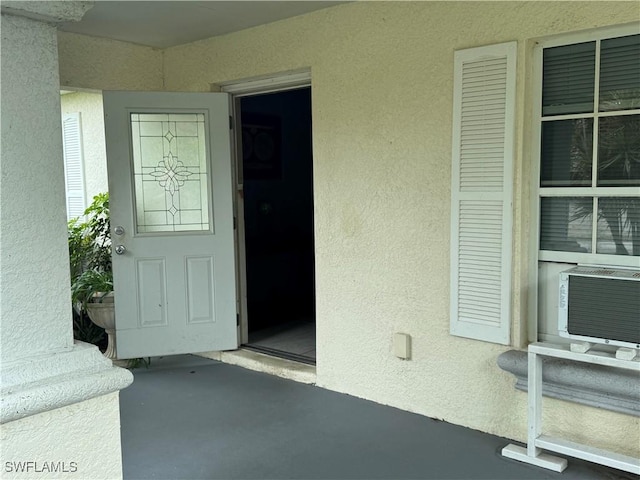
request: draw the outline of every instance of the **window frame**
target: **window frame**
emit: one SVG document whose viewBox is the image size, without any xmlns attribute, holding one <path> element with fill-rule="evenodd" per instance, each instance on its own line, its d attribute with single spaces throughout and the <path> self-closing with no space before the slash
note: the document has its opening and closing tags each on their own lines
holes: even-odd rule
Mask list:
<svg viewBox="0 0 640 480">
<path fill-rule="evenodd" d="M 531 185 L 532 191 L 532 217 L 534 229 L 531 236 L 532 250 L 535 254 L 536 263 L 540 261 L 631 267 L 640 267 L 640 260 L 637 256 L 541 250 L 540 245 L 540 200 L 544 197 L 585 197 L 594 198 L 615 196 L 616 197 L 637 197 L 640 187 L 540 187 L 541 141 L 542 125 L 545 121 L 618 116 L 640 114 L 640 109 L 617 111 L 597 112 L 564 115 L 542 116 L 543 51 L 547 48 L 601 40 L 640 33 L 639 24 L 630 24 L 559 35 L 536 41 L 533 54 L 532 156 L 533 161 Z M 592 239 L 594 252 L 597 240 L 596 233 L 598 222 L 594 219 L 592 227 Z M 593 161 L 593 178 L 596 178 L 597 161 Z M 596 55 L 596 70 L 599 65 L 599 55 Z M 597 142 L 594 146 L 594 152 L 597 148 Z M 597 76 L 595 88 L 597 93 Z"/>
<path fill-rule="evenodd" d="M 610 255 L 591 253 L 565 252 L 560 251 L 556 252 L 546 251 L 541 256 L 540 243 L 540 166 L 542 123 L 543 50 L 550 47 L 566 45 L 640 33 L 640 22 L 631 23 L 560 34 L 532 40 L 530 73 L 532 78 L 528 84 L 531 92 L 528 96 L 530 103 L 530 114 L 531 128 L 528 140 L 532 142 L 530 146 L 530 204 L 529 213 L 528 266 L 529 275 L 527 335 L 529 342 L 539 342 L 539 313 L 538 308 L 539 298 L 539 267 L 541 263 L 548 262 L 574 264 L 590 264 L 623 267 L 640 267 L 640 259 L 634 256 Z M 593 187 L 565 187 L 568 196 L 574 196 L 585 192 L 584 188 L 592 192 Z M 598 187 L 598 191 L 606 195 L 607 189 L 612 190 L 618 195 L 622 187 Z"/>
</svg>

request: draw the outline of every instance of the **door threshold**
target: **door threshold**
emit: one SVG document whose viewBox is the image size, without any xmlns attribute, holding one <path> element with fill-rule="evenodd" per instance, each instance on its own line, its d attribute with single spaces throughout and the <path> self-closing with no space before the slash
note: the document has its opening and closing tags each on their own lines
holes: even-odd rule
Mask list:
<svg viewBox="0 0 640 480">
<path fill-rule="evenodd" d="M 315 366 L 316 363 L 315 358 L 289 352 L 265 346 L 254 344 L 248 343 L 241 346 L 244 349 L 261 353 L 275 357 L 293 361 L 309 365 Z"/>
<path fill-rule="evenodd" d="M 316 384 L 316 366 L 278 357 L 241 347 L 240 349 L 231 351 L 217 351 L 200 353 L 196 355 L 226 363 L 269 374 L 307 384 Z"/>
</svg>

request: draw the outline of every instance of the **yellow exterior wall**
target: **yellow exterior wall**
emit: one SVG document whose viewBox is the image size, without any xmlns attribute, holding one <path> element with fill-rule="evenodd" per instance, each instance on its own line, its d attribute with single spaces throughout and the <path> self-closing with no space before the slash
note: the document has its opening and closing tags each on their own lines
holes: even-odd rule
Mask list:
<svg viewBox="0 0 640 480">
<path fill-rule="evenodd" d="M 161 90 L 163 86 L 162 75 L 163 55 L 160 50 L 118 41 L 97 38 L 65 32 L 58 32 L 58 47 L 60 67 L 60 84 L 62 88 L 67 87 L 100 90 Z"/>
<path fill-rule="evenodd" d="M 530 182 L 530 121 L 531 99 L 530 78 L 533 38 L 638 20 L 637 2 L 555 2 L 356 2 L 248 30 L 164 50 L 164 89 L 172 91 L 210 91 L 211 84 L 310 67 L 312 74 L 315 203 L 318 385 L 491 433 L 521 440 L 526 438 L 526 394 L 514 390 L 514 377 L 498 369 L 496 359 L 507 347 L 449 336 L 450 177 L 453 67 L 453 50 L 514 40 L 518 41 L 517 141 L 514 227 L 513 346 L 525 346 L 529 257 L 528 247 Z M 545 430 L 636 456 L 640 455 L 640 422 L 638 418 L 545 398 Z M 403 362 L 392 355 L 392 333 L 405 332 L 413 337 L 413 359 Z M 93 73 L 77 72 L 61 58 L 67 77 L 117 84 L 118 78 L 93 79 Z"/>
<path fill-rule="evenodd" d="M 94 196 L 100 193 L 107 192 L 108 188 L 105 139 L 104 135 L 104 115 L 102 105 L 102 97 L 101 93 L 79 92 L 61 95 L 61 109 L 63 114 L 80 113 L 81 117 L 83 159 L 84 163 L 85 197 L 87 206 L 91 203 Z"/>
</svg>

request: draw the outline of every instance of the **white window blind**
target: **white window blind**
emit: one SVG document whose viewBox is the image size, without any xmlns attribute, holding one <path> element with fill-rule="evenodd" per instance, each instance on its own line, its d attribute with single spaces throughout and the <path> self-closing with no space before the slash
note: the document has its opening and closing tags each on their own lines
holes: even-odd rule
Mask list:
<svg viewBox="0 0 640 480">
<path fill-rule="evenodd" d="M 539 251 L 541 260 L 602 264 L 638 265 L 638 259 L 614 258 L 640 256 L 640 111 L 640 35 L 635 34 L 609 38 L 604 37 L 571 43 L 546 45 L 537 53 L 542 69 L 542 86 L 540 107 Z"/>
<path fill-rule="evenodd" d="M 64 114 L 62 123 L 63 139 L 63 150 L 65 170 L 66 203 L 67 207 L 67 219 L 82 216 L 86 206 L 84 182 L 83 157 L 81 123 L 80 113 Z"/>
<path fill-rule="evenodd" d="M 455 51 L 452 165 L 451 273 L 451 334 L 464 337 L 503 344 L 510 344 L 511 269 L 512 241 L 512 212 L 515 88 L 517 43 L 511 42 L 502 44 Z"/>
</svg>

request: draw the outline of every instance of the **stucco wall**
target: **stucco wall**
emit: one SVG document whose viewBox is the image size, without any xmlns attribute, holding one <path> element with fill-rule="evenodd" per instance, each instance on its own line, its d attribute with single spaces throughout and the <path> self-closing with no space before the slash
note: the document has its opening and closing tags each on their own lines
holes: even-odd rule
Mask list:
<svg viewBox="0 0 640 480">
<path fill-rule="evenodd" d="M 114 393 L 43 413 L 4 424 L 0 428 L 2 479 L 49 478 L 115 479 L 122 478 L 121 448 L 120 444 L 119 393 Z M 59 472 L 51 472 L 55 468 Z"/>
<path fill-rule="evenodd" d="M 71 347 L 73 342 L 71 326 L 71 305 L 69 299 L 69 279 L 63 171 L 55 28 L 26 18 L 2 14 L 2 123 L 0 195 L 1 215 L 0 283 L 2 290 L 0 302 L 2 332 L 0 346 L 3 361 L 13 360 Z"/>
<path fill-rule="evenodd" d="M 61 96 L 61 106 L 63 114 L 75 113 L 80 112 L 81 116 L 85 188 L 85 197 L 88 205 L 96 194 L 108 191 L 108 183 L 106 163 L 106 157 L 103 110 L 102 105 L 102 95 L 98 93 L 77 92 Z"/>
<path fill-rule="evenodd" d="M 398 3 L 360 2 L 165 51 L 165 85 L 168 90 L 209 90 L 209 84 L 306 67 L 312 70 L 317 294 L 317 376 L 319 385 L 470 427 L 524 440 L 526 431 L 526 395 L 513 390 L 513 377 L 500 371 L 494 362 L 504 347 L 449 336 L 449 250 L 451 127 L 453 50 L 518 39 L 518 124 L 520 128 L 516 169 L 515 253 L 517 260 L 513 291 L 514 345 L 521 345 L 525 339 L 526 302 L 519 293 L 526 288 L 528 193 L 528 157 L 525 153 L 525 102 L 531 93 L 524 89 L 533 37 L 637 20 L 637 4 L 540 2 L 402 2 Z M 545 399 L 547 428 L 579 440 L 585 429 L 603 445 L 638 454 L 640 427 L 637 419 Z M 404 362 L 392 356 L 392 333 L 407 332 L 413 337 L 413 360 Z"/>
<path fill-rule="evenodd" d="M 211 84 L 308 67 L 312 70 L 317 309 L 317 376 L 319 385 L 469 427 L 521 440 L 526 438 L 526 395 L 513 389 L 514 378 L 497 367 L 496 358 L 506 347 L 449 336 L 449 253 L 451 129 L 453 50 L 518 39 L 517 142 L 514 231 L 513 346 L 526 344 L 526 296 L 529 260 L 528 237 L 531 93 L 528 76 L 533 38 L 638 20 L 636 2 L 358 2 L 164 51 L 164 88 L 173 91 L 210 91 Z M 640 421 L 636 418 L 545 399 L 546 430 L 634 455 L 639 455 Z M 413 359 L 403 362 L 392 355 L 392 333 L 405 332 L 413 337 Z M 61 52 L 62 70 L 71 78 L 86 78 L 81 65 L 64 58 L 71 46 Z M 117 85 L 117 77 L 95 78 L 96 84 Z"/>
<path fill-rule="evenodd" d="M 73 342 L 65 203 L 56 27 L 51 24 L 28 19 L 24 15 L 55 21 L 79 19 L 88 6 L 80 2 L 4 2 L 2 16 L 2 135 L 0 161 L 0 236 L 2 240 L 0 251 L 0 334 L 2 397 L 0 412 L 1 478 L 51 478 L 43 469 L 56 469 L 55 478 L 69 475 L 70 462 L 77 462 L 77 470 L 83 473 L 79 478 L 121 478 L 121 464 L 118 407 L 117 391 L 131 382 L 131 374 L 125 370 L 113 368 L 97 349 Z M 19 466 L 14 462 L 33 462 Z M 102 397 L 84 401 L 102 393 Z"/>
<path fill-rule="evenodd" d="M 118 41 L 91 37 L 65 32 L 58 32 L 58 48 L 60 60 L 60 86 L 69 87 L 102 90 L 161 90 L 163 86 L 162 81 L 162 52 L 159 50 Z"/>
</svg>

